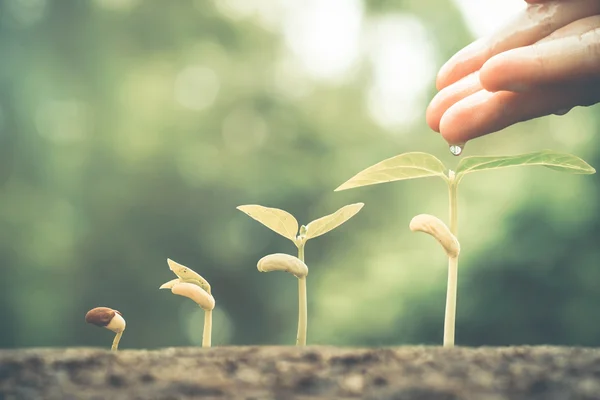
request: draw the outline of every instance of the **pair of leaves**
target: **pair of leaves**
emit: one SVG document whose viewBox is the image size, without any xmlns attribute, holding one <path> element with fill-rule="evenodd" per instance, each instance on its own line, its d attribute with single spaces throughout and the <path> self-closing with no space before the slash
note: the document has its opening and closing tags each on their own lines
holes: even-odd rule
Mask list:
<svg viewBox="0 0 600 400">
<path fill-rule="evenodd" d="M 236 208 L 274 231 L 296 243 L 299 229 L 299 225 L 294 216 L 284 210 L 256 205 L 243 205 Z M 303 231 L 303 241 L 311 239 L 322 235 L 336 228 L 351 218 L 361 210 L 364 205 L 363 203 L 355 203 L 341 208 L 334 213 L 315 220 L 308 224 Z"/>
<path fill-rule="evenodd" d="M 192 283 L 197 285 L 207 292 L 209 295 L 211 292 L 211 287 L 209 283 L 200 275 L 191 269 L 168 258 L 167 261 L 170 269 L 173 273 L 179 277 L 161 285 L 159 289 L 172 289 L 173 286 L 178 283 Z"/>
<path fill-rule="evenodd" d="M 434 176 L 438 176 L 447 181 L 446 168 L 442 162 L 432 155 L 426 153 L 414 152 L 399 155 L 380 162 L 360 172 L 335 190 L 338 191 L 376 184 L 395 181 L 420 178 Z M 455 172 L 457 185 L 466 174 L 477 171 L 496 169 L 519 166 L 543 166 L 557 171 L 578 174 L 592 174 L 596 172 L 594 168 L 581 159 L 573 155 L 547 150 L 512 156 L 482 156 L 466 157 L 461 160 Z"/>
</svg>

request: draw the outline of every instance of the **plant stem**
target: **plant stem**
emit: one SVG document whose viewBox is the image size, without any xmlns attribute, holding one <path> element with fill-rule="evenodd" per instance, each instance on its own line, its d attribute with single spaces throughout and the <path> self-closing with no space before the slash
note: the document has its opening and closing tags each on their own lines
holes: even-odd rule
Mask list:
<svg viewBox="0 0 600 400">
<path fill-rule="evenodd" d="M 112 344 L 111 349 L 111 351 L 116 351 L 118 350 L 118 346 L 123 332 L 117 332 Z"/>
<path fill-rule="evenodd" d="M 204 326 L 202 343 L 202 347 L 211 347 L 212 322 L 212 310 L 205 310 Z"/>
<path fill-rule="evenodd" d="M 296 346 L 305 346 L 307 337 L 307 300 L 306 281 L 306 277 L 298 278 L 299 309 L 298 322 L 298 328 Z M 304 262 L 304 243 L 298 247 L 298 258 Z"/>
<path fill-rule="evenodd" d="M 457 296 L 458 264 L 458 255 L 457 257 L 449 258 L 448 277 L 445 316 L 443 345 L 446 347 L 453 347 L 455 339 L 455 323 Z M 449 207 L 450 229 L 451 233 L 457 236 L 457 223 L 458 219 L 457 200 L 457 184 L 454 172 L 450 170 L 449 175 Z"/>
<path fill-rule="evenodd" d="M 457 195 L 457 183 L 454 172 L 450 170 L 449 177 L 449 181 L 448 185 L 449 189 L 449 208 L 450 226 L 449 226 L 451 233 L 458 237 L 457 232 L 458 224 Z"/>
<path fill-rule="evenodd" d="M 458 257 L 449 258 L 447 291 L 445 314 L 443 346 L 453 348 L 455 339 L 455 320 L 456 312 L 457 290 L 458 261 Z"/>
</svg>

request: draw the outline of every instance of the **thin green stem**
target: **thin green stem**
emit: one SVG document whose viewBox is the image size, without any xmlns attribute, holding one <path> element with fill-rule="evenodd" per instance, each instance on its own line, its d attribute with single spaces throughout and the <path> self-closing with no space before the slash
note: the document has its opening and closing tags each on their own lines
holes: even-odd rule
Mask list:
<svg viewBox="0 0 600 400">
<path fill-rule="evenodd" d="M 455 325 L 457 294 L 458 266 L 458 257 L 449 258 L 448 278 L 444 328 L 444 334 L 443 345 L 449 347 L 453 347 L 455 340 Z M 448 183 L 449 189 L 449 207 L 450 229 L 451 233 L 457 236 L 458 221 L 457 198 L 457 183 L 454 172 L 450 170 Z"/>
<path fill-rule="evenodd" d="M 449 258 L 448 277 L 446 304 L 445 313 L 444 330 L 443 345 L 446 347 L 453 347 L 455 340 L 455 320 L 456 312 L 457 290 L 458 262 L 458 257 Z"/>
<path fill-rule="evenodd" d="M 123 333 L 124 332 L 117 332 L 112 344 L 111 349 L 111 351 L 116 351 L 118 350 L 118 346 Z"/>
<path fill-rule="evenodd" d="M 212 310 L 205 310 L 204 327 L 203 332 L 202 347 L 211 347 L 212 325 Z"/>
<path fill-rule="evenodd" d="M 454 172 L 450 170 L 449 176 L 449 180 L 448 184 L 449 190 L 449 204 L 450 230 L 457 238 L 458 220 L 457 197 L 457 186 L 458 182 L 456 181 Z"/>
<path fill-rule="evenodd" d="M 298 328 L 296 346 L 305 346 L 307 339 L 307 298 L 306 281 L 306 277 L 298 278 L 299 309 L 298 322 Z M 304 243 L 298 247 L 298 258 L 304 262 Z"/>
</svg>

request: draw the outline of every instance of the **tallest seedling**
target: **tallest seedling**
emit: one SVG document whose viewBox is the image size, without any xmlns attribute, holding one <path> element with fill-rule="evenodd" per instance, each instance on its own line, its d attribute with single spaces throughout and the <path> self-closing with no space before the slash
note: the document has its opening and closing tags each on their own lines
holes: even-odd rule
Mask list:
<svg viewBox="0 0 600 400">
<path fill-rule="evenodd" d="M 299 310 L 298 329 L 296 345 L 302 346 L 306 345 L 307 331 L 307 311 L 306 278 L 308 271 L 304 263 L 304 251 L 305 245 L 308 240 L 322 235 L 334 229 L 348 220 L 358 213 L 365 204 L 357 203 L 342 207 L 334 213 L 315 220 L 305 226 L 298 227 L 298 223 L 294 216 L 283 210 L 256 205 L 243 205 L 236 208 L 277 233 L 291 240 L 296 246 L 298 250 L 298 258 L 300 262 L 295 262 L 288 257 L 283 257 L 279 254 L 265 257 L 259 263 L 259 270 L 263 271 L 274 270 L 285 270 L 292 273 L 298 278 L 299 302 Z"/>
<path fill-rule="evenodd" d="M 459 184 L 465 175 L 472 172 L 518 166 L 542 166 L 557 171 L 575 174 L 592 174 L 597 171 L 579 157 L 549 150 L 544 150 L 537 152 L 512 156 L 490 156 L 466 157 L 460 161 L 455 172 L 446 168 L 442 162 L 432 155 L 418 152 L 402 154 L 385 160 L 362 171 L 336 189 L 337 191 L 388 182 L 435 176 L 442 178 L 448 186 L 449 200 L 449 214 L 450 225 L 448 229 L 443 222 L 435 217 L 423 215 L 415 217 L 411 223 L 411 229 L 428 233 L 435 237 L 441 243 L 449 257 L 449 264 L 446 309 L 444 329 L 444 346 L 454 346 L 454 339 L 456 304 L 456 294 L 458 270 L 458 254 L 460 250 L 457 237 L 458 212 L 457 197 Z"/>
</svg>

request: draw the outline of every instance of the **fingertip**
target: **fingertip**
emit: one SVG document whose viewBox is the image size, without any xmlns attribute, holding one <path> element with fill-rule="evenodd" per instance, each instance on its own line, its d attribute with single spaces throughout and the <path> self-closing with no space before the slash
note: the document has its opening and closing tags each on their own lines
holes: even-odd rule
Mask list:
<svg viewBox="0 0 600 400">
<path fill-rule="evenodd" d="M 464 120 L 464 116 L 458 108 L 458 112 L 455 106 L 453 106 L 444 113 L 439 122 L 439 132 L 446 142 L 451 145 L 451 144 L 466 143 L 470 139 L 464 134 L 464 130 L 460 128 Z"/>
<path fill-rule="evenodd" d="M 426 109 L 425 116 L 426 122 L 429 127 L 435 132 L 439 132 L 440 119 L 442 115 L 440 111 L 439 102 L 439 97 L 437 94 L 430 102 Z"/>
<path fill-rule="evenodd" d="M 426 122 L 429 127 L 435 132 L 439 132 L 439 118 L 435 118 L 432 111 L 431 112 L 430 107 L 428 107 L 426 111 Z"/>
<path fill-rule="evenodd" d="M 483 90 L 482 90 L 450 106 L 440 119 L 439 128 L 440 133 L 449 144 L 465 143 L 477 137 L 484 135 L 494 130 L 488 130 L 491 117 L 487 108 L 482 106 L 491 100 L 494 94 Z"/>
<path fill-rule="evenodd" d="M 440 132 L 440 121 L 444 113 L 452 106 L 482 89 L 479 83 L 479 73 L 475 72 L 448 86 L 438 92 L 431 101 L 426 111 L 426 119 L 429 126 L 435 131 Z"/>
<path fill-rule="evenodd" d="M 443 89 L 447 86 L 449 85 L 448 80 L 448 68 L 447 66 L 448 62 L 443 65 L 442 66 L 438 72 L 435 83 L 436 89 L 439 91 Z"/>
</svg>

